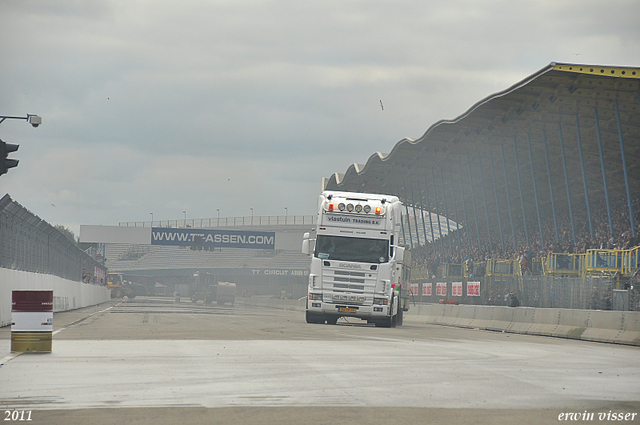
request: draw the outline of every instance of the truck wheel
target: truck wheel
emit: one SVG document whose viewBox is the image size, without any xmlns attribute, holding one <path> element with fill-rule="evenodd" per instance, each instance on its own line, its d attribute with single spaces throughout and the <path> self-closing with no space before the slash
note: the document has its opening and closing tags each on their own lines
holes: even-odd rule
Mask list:
<svg viewBox="0 0 640 425">
<path fill-rule="evenodd" d="M 121 298 L 123 297 L 123 293 L 122 289 L 118 288 L 115 291 L 115 298 Z"/>
<path fill-rule="evenodd" d="M 327 318 L 327 324 L 332 325 L 336 325 L 339 318 L 340 317 L 335 316 L 331 316 Z"/>
<path fill-rule="evenodd" d="M 322 316 L 311 313 L 308 310 L 306 313 L 306 321 L 307 323 L 318 324 L 324 324 L 326 319 Z"/>
<path fill-rule="evenodd" d="M 397 326 L 402 326 L 403 324 L 403 316 L 404 310 L 401 308 L 400 307 L 398 312 L 397 319 Z"/>
<path fill-rule="evenodd" d="M 392 325 L 392 318 L 390 317 L 377 321 L 375 323 L 376 328 L 377 327 L 381 327 L 390 328 Z"/>
</svg>

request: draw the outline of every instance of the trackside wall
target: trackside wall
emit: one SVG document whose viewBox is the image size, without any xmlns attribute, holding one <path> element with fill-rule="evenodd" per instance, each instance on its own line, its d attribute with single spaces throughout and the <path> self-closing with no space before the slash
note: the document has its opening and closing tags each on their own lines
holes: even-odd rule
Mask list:
<svg viewBox="0 0 640 425">
<path fill-rule="evenodd" d="M 77 309 L 110 301 L 110 293 L 108 287 L 68 280 L 52 275 L 29 272 L 0 268 L 0 327 L 11 325 L 11 313 L 12 291 L 17 290 L 42 289 L 53 290 L 54 302 L 54 312 Z"/>
<path fill-rule="evenodd" d="M 434 324 L 525 334 L 568 338 L 592 341 L 636 345 L 640 346 L 640 312 L 630 311 L 579 310 L 571 309 L 549 308 L 486 306 L 426 304 L 412 306 L 405 316 L 405 320 Z"/>
</svg>

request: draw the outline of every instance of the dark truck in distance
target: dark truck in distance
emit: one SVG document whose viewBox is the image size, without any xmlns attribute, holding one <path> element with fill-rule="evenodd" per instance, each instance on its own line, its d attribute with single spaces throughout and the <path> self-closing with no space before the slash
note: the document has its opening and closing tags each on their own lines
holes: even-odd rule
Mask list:
<svg viewBox="0 0 640 425">
<path fill-rule="evenodd" d="M 207 273 L 196 272 L 190 288 L 191 299 L 194 303 L 201 300 L 206 304 L 210 304 L 214 301 L 216 301 L 218 305 L 223 305 L 226 303 L 234 304 L 236 293 L 236 284 L 229 282 L 216 282 L 214 275 Z"/>
</svg>

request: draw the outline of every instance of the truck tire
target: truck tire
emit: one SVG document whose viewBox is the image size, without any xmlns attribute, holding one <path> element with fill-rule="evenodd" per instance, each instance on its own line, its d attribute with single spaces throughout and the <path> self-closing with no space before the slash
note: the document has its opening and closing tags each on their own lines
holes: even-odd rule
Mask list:
<svg viewBox="0 0 640 425">
<path fill-rule="evenodd" d="M 122 289 L 120 288 L 116 288 L 115 293 L 115 298 L 123 298 L 124 295 Z"/>
<path fill-rule="evenodd" d="M 308 311 L 306 311 L 306 321 L 307 323 L 316 324 L 324 324 L 326 320 L 324 317 L 313 313 L 311 313 Z"/>
<path fill-rule="evenodd" d="M 397 319 L 397 326 L 402 326 L 403 324 L 403 316 L 404 310 L 401 308 L 400 307 L 398 312 Z"/>
<path fill-rule="evenodd" d="M 332 325 L 336 325 L 339 318 L 338 316 L 328 316 L 326 320 L 327 324 Z"/>
<path fill-rule="evenodd" d="M 387 317 L 383 319 L 375 322 L 375 326 L 378 327 L 383 327 L 388 328 L 392 327 L 392 317 Z"/>
</svg>

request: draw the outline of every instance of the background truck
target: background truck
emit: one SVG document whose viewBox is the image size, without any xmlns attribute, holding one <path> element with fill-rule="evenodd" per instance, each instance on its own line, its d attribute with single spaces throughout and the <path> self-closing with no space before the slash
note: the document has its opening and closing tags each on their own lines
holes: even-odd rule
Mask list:
<svg viewBox="0 0 640 425">
<path fill-rule="evenodd" d="M 397 197 L 388 195 L 326 191 L 319 196 L 316 228 L 303 236 L 302 252 L 311 256 L 311 261 L 306 308 L 306 322 L 311 323 L 324 323 L 335 324 L 340 317 L 352 317 L 362 319 L 377 326 L 390 327 L 402 324 L 403 312 L 409 309 L 407 296 L 410 276 L 410 251 L 399 245 L 399 237 L 402 231 L 402 205 Z"/>
<path fill-rule="evenodd" d="M 136 295 L 146 295 L 146 290 L 143 284 L 128 281 L 122 273 L 109 272 L 107 275 L 107 284 L 111 294 L 111 298 L 122 298 L 126 296 L 130 298 L 135 298 Z"/>
<path fill-rule="evenodd" d="M 215 300 L 219 306 L 228 303 L 234 306 L 236 291 L 236 284 L 231 282 L 217 282 L 214 275 L 207 273 L 196 272 L 193 277 L 194 278 L 190 289 L 191 299 L 194 303 L 200 300 L 204 301 L 205 304 L 210 304 Z"/>
</svg>

